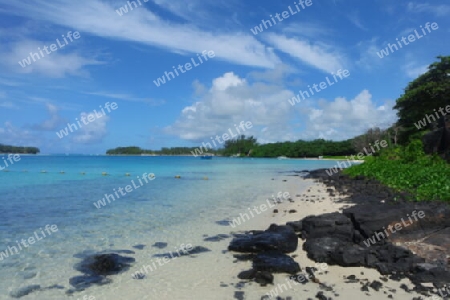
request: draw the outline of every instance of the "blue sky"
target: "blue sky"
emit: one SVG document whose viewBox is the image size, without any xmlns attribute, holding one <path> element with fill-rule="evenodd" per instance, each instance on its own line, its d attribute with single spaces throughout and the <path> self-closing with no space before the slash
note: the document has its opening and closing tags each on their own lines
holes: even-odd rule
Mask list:
<svg viewBox="0 0 450 300">
<path fill-rule="evenodd" d="M 374 126 L 387 127 L 396 121 L 396 112 L 391 108 L 408 83 L 426 70 L 438 55 L 449 55 L 450 43 L 450 3 L 445 0 L 421 1 L 361 0 L 311 0 L 312 5 L 302 8 L 298 1 L 182 0 L 140 0 L 141 4 L 121 16 L 116 10 L 127 5 L 127 1 L 74 0 L 0 0 L 0 143 L 36 146 L 44 153 L 81 153 L 102 154 L 111 147 L 134 145 L 149 149 L 176 146 L 198 146 L 212 136 L 221 135 L 242 121 L 251 121 L 254 127 L 248 132 L 263 142 L 322 138 L 336 140 L 351 138 Z M 60 139 L 55 133 L 108 102 L 117 102 L 118 108 Z M 323 82 L 339 70 L 349 70 L 349 76 L 292 106 L 288 101 L 300 91 L 307 91 L 309 86 Z M 408 37 L 416 29 L 422 37 L 381 59 L 376 53 L 404 36 Z M 192 58 L 199 65 L 158 87 L 153 82 L 176 66 L 188 64 Z M 24 67 L 18 63 L 40 48 L 56 43 L 57 38 L 63 46 Z M 289 17 L 255 35 L 251 29 L 283 11 L 288 11 Z M 196 54 L 214 50 L 214 57 L 200 64 Z M 421 29 L 428 22 L 437 23 L 439 28 L 423 35 Z M 66 36 L 78 30 L 80 37 L 64 44 L 62 35 Z M 295 1 L 301 10 L 295 10 Z M 291 14 L 288 6 L 297 13 Z"/>
</svg>

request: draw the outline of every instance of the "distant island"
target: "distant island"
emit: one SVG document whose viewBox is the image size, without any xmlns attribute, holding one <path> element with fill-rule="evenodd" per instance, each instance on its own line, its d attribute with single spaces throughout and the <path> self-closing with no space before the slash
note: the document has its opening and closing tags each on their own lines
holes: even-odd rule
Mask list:
<svg viewBox="0 0 450 300">
<path fill-rule="evenodd" d="M 247 137 L 243 135 L 231 140 L 227 140 L 222 148 L 216 149 L 212 149 L 210 143 L 204 143 L 195 148 L 193 147 L 175 147 L 167 148 L 165 147 L 160 150 L 146 150 L 136 146 L 122 147 L 107 150 L 106 155 L 184 155 L 201 156 L 207 153 L 220 156 L 262 157 L 273 158 L 283 156 L 291 158 L 318 157 L 322 156 L 324 157 L 331 156 L 335 157 L 355 154 L 363 150 L 364 145 L 368 142 L 384 139 L 388 139 L 389 132 L 378 129 L 372 129 L 363 135 L 344 141 L 334 141 L 319 139 L 309 141 L 299 140 L 295 142 L 281 142 L 265 144 L 259 144 L 253 136 Z"/>
<path fill-rule="evenodd" d="M 40 153 L 40 149 L 36 147 L 31 147 L 15 146 L 0 144 L 0 153 L 5 154 L 9 153 L 20 154 L 35 154 Z"/>
</svg>

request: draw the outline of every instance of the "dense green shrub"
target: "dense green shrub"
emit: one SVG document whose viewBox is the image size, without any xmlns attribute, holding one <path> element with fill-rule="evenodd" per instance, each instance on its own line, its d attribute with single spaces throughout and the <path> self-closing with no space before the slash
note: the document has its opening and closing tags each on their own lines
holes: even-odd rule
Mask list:
<svg viewBox="0 0 450 300">
<path fill-rule="evenodd" d="M 424 155 L 422 144 L 420 140 L 414 140 L 407 146 L 384 150 L 379 157 L 368 157 L 363 164 L 354 166 L 343 171 L 351 176 L 363 175 L 370 178 L 374 178 L 387 185 L 397 190 L 406 191 L 413 195 L 415 200 L 439 200 L 450 201 L 450 166 L 437 155 L 431 156 Z"/>
</svg>

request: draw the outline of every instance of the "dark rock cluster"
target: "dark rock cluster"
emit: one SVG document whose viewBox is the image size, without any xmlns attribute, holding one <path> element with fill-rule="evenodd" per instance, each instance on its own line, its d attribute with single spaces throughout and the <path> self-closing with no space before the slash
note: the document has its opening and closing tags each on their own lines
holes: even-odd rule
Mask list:
<svg viewBox="0 0 450 300">
<path fill-rule="evenodd" d="M 281 273 L 296 274 L 301 271 L 300 265 L 291 257 L 287 254 L 296 250 L 298 246 L 298 236 L 290 226 L 280 226 L 272 224 L 266 231 L 255 231 L 242 234 L 236 235 L 229 245 L 228 250 L 246 254 L 239 256 L 234 256 L 243 260 L 251 259 L 253 263 L 251 270 L 241 272 L 237 278 L 244 279 L 253 280 L 259 284 L 264 285 L 273 283 L 273 277 L 272 273 Z"/>
<path fill-rule="evenodd" d="M 390 279 L 398 280 L 407 277 L 416 285 L 415 290 L 419 292 L 427 291 L 421 283 L 433 283 L 436 288 L 441 288 L 450 282 L 450 277 L 448 257 L 450 257 L 450 208 L 446 203 L 414 202 L 403 201 L 406 195 L 397 193 L 373 180 L 368 180 L 362 177 L 352 179 L 341 174 L 330 176 L 326 175 L 325 170 L 318 170 L 310 173 L 310 178 L 318 179 L 328 185 L 330 194 L 339 193 L 345 193 L 350 196 L 346 201 L 358 204 L 348 208 L 344 209 L 342 213 L 332 213 L 315 216 L 309 216 L 298 222 L 286 224 L 298 231 L 305 240 L 303 247 L 313 261 L 343 266 L 361 266 L 377 269 L 381 274 L 390 275 Z"/>
</svg>

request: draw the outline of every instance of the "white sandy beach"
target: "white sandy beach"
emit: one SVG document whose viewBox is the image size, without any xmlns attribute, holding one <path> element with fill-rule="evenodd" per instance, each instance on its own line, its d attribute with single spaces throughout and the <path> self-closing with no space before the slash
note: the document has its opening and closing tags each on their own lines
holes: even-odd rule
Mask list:
<svg viewBox="0 0 450 300">
<path fill-rule="evenodd" d="M 217 242 L 205 242 L 203 234 L 210 236 L 250 230 L 266 230 L 271 223 L 284 224 L 289 221 L 297 221 L 307 216 L 337 211 L 344 205 L 336 203 L 327 195 L 325 186 L 310 179 L 306 180 L 291 176 L 279 176 L 271 183 L 289 192 L 294 202 L 285 201 L 275 206 L 279 213 L 272 213 L 273 208 L 234 228 L 227 226 L 221 226 L 212 222 L 205 223 L 196 221 L 196 218 L 208 217 L 207 212 L 199 212 L 198 216 L 192 216 L 193 220 L 189 227 L 172 228 L 168 230 L 161 229 L 167 238 L 163 242 L 168 242 L 169 246 L 161 250 L 149 247 L 154 241 L 149 241 L 146 248 L 139 250 L 134 249 L 136 262 L 129 271 L 110 277 L 114 282 L 105 286 L 94 286 L 83 292 L 74 294 L 73 299 L 80 299 L 84 296 L 94 296 L 96 300 L 104 299 L 214 299 L 233 300 L 235 291 L 244 291 L 244 299 L 259 299 L 279 284 L 286 284 L 287 274 L 275 274 L 275 284 L 262 287 L 255 282 L 246 283 L 239 289 L 239 283 L 244 282 L 236 277 L 240 272 L 251 268 L 251 262 L 236 261 L 232 252 L 225 251 L 230 243 L 230 238 Z M 322 283 L 333 288 L 333 292 L 324 291 L 325 296 L 344 299 L 354 298 L 361 299 L 387 299 L 391 293 L 395 299 L 411 299 L 419 294 L 405 292 L 400 286 L 403 282 L 412 289 L 413 285 L 407 280 L 397 282 L 390 280 L 386 283 L 380 280 L 381 275 L 376 270 L 363 268 L 345 268 L 337 266 L 326 266 L 326 270 L 319 270 L 315 277 Z M 132 278 L 132 274 L 140 269 L 145 264 L 151 264 L 153 254 L 171 252 L 182 243 L 206 247 L 213 251 L 199 254 L 194 257 L 187 256 L 171 260 L 148 274 L 146 278 L 138 280 Z M 295 285 L 291 280 L 291 287 L 279 295 L 283 298 L 300 299 L 314 298 L 321 289 L 318 283 L 310 282 L 304 285 Z M 356 275 L 356 278 L 369 281 L 378 280 L 383 283 L 383 288 L 378 292 L 371 289 L 368 293 L 360 290 L 362 283 L 344 283 L 344 276 Z M 302 268 L 316 266 L 316 263 L 307 258 L 306 252 L 302 250 L 303 241 L 299 240 L 299 245 L 296 251 L 291 254 Z M 47 292 L 43 291 L 29 296 L 24 299 L 44 299 Z M 272 195 L 260 195 L 254 204 L 260 206 Z M 129 246 L 123 245 L 122 249 L 133 249 Z M 287 213 L 294 208 L 297 213 Z M 395 289 L 395 293 L 383 291 Z M 186 235 L 186 229 L 193 234 Z M 313 199 L 314 201 L 302 201 L 306 199 Z"/>
</svg>

